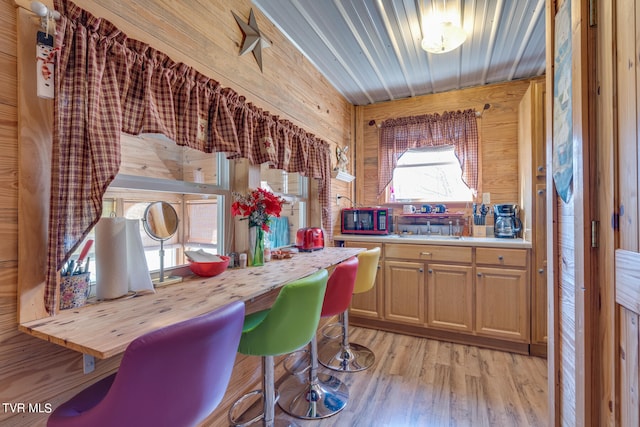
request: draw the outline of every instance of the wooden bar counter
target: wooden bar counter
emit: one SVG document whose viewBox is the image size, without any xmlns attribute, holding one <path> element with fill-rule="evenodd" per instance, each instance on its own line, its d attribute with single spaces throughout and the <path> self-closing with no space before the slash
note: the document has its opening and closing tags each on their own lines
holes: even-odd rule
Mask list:
<svg viewBox="0 0 640 427">
<path fill-rule="evenodd" d="M 260 267 L 248 267 L 244 269 L 230 269 L 218 276 L 210 278 L 187 277 L 183 282 L 158 288 L 155 293 L 86 305 L 80 308 L 65 310 L 54 316 L 29 322 L 19 325 L 20 331 L 79 352 L 102 359 L 123 353 L 129 343 L 138 337 L 153 330 L 204 314 L 229 303 L 240 300 L 249 303 L 291 282 L 311 274 L 318 270 L 331 267 L 363 251 L 359 248 L 348 248 L 328 247 L 321 250 L 308 253 L 298 253 L 289 259 L 271 261 Z"/>
</svg>

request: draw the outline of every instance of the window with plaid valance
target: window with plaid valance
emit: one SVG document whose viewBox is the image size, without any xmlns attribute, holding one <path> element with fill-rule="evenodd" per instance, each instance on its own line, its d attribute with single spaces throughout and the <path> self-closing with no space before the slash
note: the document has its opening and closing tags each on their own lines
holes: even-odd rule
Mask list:
<svg viewBox="0 0 640 427">
<path fill-rule="evenodd" d="M 330 204 L 330 178 L 331 162 L 329 144 L 289 122 L 247 103 L 243 97 L 184 64 L 174 62 L 166 55 L 139 41 L 133 40 L 108 21 L 93 16 L 68 0 L 54 0 L 55 8 L 62 15 L 57 24 L 56 45 L 58 52 L 56 62 L 51 196 L 50 205 L 47 280 L 45 295 L 45 306 L 49 312 L 54 312 L 57 272 L 100 218 L 104 193 L 118 172 L 120 164 L 120 134 L 161 133 L 182 145 L 205 152 L 225 152 L 228 158 L 246 157 L 253 164 L 269 163 L 276 168 L 318 179 L 323 228 L 331 231 Z"/>
<path fill-rule="evenodd" d="M 430 114 L 385 120 L 380 126 L 378 154 L 379 167 L 378 176 L 378 196 L 383 194 L 387 185 L 391 182 L 398 158 L 408 149 L 429 146 L 453 145 L 455 153 L 461 165 L 463 182 L 476 193 L 478 186 L 478 134 L 476 112 L 470 109 L 465 111 L 447 112 L 441 114 Z"/>
</svg>

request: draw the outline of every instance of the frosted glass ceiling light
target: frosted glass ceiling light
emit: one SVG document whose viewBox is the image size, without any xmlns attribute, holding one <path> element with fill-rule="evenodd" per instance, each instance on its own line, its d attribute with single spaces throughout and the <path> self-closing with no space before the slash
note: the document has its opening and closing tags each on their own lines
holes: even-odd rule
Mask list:
<svg viewBox="0 0 640 427">
<path fill-rule="evenodd" d="M 449 21 L 446 21 L 435 24 L 434 26 L 425 28 L 425 36 L 422 41 L 421 46 L 427 52 L 436 54 L 445 53 L 453 50 L 460 46 L 466 39 L 467 35 L 463 29 Z"/>
</svg>

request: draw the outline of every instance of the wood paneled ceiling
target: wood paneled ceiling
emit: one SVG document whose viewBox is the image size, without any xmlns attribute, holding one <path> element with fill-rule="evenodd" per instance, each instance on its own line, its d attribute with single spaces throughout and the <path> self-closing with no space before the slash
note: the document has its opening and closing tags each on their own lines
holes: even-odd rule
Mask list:
<svg viewBox="0 0 640 427">
<path fill-rule="evenodd" d="M 253 2 L 350 102 L 356 105 L 362 105 L 542 75 L 545 71 L 545 0 L 253 0 Z M 443 11 L 456 17 L 467 34 L 467 38 L 460 48 L 441 54 L 429 54 L 421 48 L 421 42 L 429 27 L 422 24 L 434 13 Z"/>
</svg>

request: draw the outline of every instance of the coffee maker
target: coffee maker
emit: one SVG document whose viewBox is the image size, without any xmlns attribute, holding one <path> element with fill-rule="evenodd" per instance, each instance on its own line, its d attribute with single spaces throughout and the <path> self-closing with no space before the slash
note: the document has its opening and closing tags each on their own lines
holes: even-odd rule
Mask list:
<svg viewBox="0 0 640 427">
<path fill-rule="evenodd" d="M 494 236 L 498 238 L 516 238 L 522 227 L 522 223 L 518 217 L 518 205 L 514 204 L 496 204 L 494 207 L 495 218 L 494 216 Z"/>
</svg>

